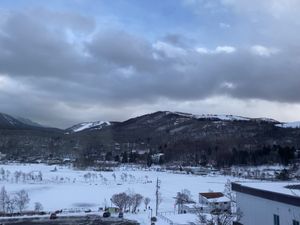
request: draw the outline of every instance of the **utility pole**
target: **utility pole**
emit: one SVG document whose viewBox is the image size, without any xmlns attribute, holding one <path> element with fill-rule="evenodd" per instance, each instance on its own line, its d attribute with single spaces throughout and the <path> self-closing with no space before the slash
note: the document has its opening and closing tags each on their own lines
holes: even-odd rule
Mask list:
<svg viewBox="0 0 300 225">
<path fill-rule="evenodd" d="M 155 215 L 157 216 L 158 215 L 158 211 L 159 199 L 159 191 L 161 182 L 157 177 L 156 188 L 156 208 Z"/>
</svg>

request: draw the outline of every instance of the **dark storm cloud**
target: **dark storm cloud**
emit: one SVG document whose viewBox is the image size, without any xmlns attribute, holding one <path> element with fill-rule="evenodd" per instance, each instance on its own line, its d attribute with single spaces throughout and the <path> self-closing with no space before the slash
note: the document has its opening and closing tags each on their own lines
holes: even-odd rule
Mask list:
<svg viewBox="0 0 300 225">
<path fill-rule="evenodd" d="M 6 21 L 2 27 L 0 37 L 0 45 L 1 49 L 0 58 L 0 72 L 9 74 L 13 76 L 34 76 L 43 78 L 46 77 L 61 76 L 72 73 L 77 71 L 82 59 L 75 50 L 73 46 L 66 41 L 66 34 L 64 28 L 60 28 L 57 24 L 50 23 L 46 25 L 43 24 L 44 21 L 37 15 L 32 15 L 29 13 L 12 13 L 6 20 Z"/>
<path fill-rule="evenodd" d="M 110 108 L 116 107 L 120 108 L 143 103 L 155 103 L 161 98 L 179 101 L 204 99 L 213 96 L 230 96 L 241 99 L 260 99 L 272 101 L 300 103 L 300 78 L 299 74 L 300 62 L 299 46 L 289 46 L 282 40 L 279 46 L 251 46 L 234 48 L 229 46 L 218 46 L 220 48 L 196 50 L 197 45 L 191 46 L 183 36 L 174 34 L 166 36 L 160 40 L 150 41 L 142 36 L 131 34 L 125 31 L 102 29 L 98 27 L 93 19 L 71 13 L 60 13 L 44 10 L 26 12 L 10 12 L 1 23 L 0 32 L 0 76 L 5 77 L 2 86 L 0 79 L 1 111 L 16 112 L 24 109 L 29 117 L 50 123 L 54 121 L 63 125 L 68 124 L 73 120 L 73 116 L 68 114 L 71 110 L 88 109 L 98 106 Z"/>
</svg>

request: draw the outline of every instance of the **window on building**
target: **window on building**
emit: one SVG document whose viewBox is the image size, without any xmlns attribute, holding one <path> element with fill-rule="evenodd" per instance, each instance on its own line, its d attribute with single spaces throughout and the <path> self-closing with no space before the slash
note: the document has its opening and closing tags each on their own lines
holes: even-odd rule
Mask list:
<svg viewBox="0 0 300 225">
<path fill-rule="evenodd" d="M 280 225 L 280 222 L 279 215 L 274 214 L 273 219 L 274 217 L 274 225 Z"/>
<path fill-rule="evenodd" d="M 293 220 L 293 225 L 300 225 L 299 221 Z"/>
</svg>

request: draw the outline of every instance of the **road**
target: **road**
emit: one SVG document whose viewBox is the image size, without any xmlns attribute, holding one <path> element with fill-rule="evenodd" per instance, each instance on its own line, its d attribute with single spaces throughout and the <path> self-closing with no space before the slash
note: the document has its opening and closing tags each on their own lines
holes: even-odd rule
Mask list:
<svg viewBox="0 0 300 225">
<path fill-rule="evenodd" d="M 88 215 L 86 216 L 74 216 L 70 217 L 64 216 L 65 217 L 60 217 L 54 220 L 51 220 L 48 218 L 43 217 L 39 218 L 20 218 L 4 220 L 0 220 L 0 225 L 138 225 L 138 223 L 134 221 L 124 220 L 126 219 L 110 218 L 104 218 L 97 215 Z"/>
</svg>

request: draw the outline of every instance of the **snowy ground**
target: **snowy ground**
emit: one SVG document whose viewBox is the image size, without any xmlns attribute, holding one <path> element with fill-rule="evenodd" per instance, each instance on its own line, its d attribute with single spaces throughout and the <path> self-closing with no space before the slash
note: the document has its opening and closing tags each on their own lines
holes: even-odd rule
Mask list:
<svg viewBox="0 0 300 225">
<path fill-rule="evenodd" d="M 194 221 L 195 217 L 191 216 L 179 217 L 173 214 L 175 210 L 174 206 L 176 193 L 186 188 L 191 191 L 193 199 L 197 201 L 199 192 L 205 192 L 210 190 L 217 191 L 224 191 L 224 185 L 228 179 L 234 180 L 239 178 L 228 177 L 217 175 L 213 176 L 201 176 L 181 174 L 177 174 L 166 172 L 139 170 L 132 168 L 121 168 L 113 172 L 80 171 L 64 166 L 51 166 L 40 164 L 30 164 L 25 165 L 15 164 L 8 165 L 0 165 L 0 170 L 8 172 L 9 176 L 0 180 L 0 186 L 5 186 L 8 192 L 12 193 L 22 189 L 27 190 L 31 199 L 29 209 L 33 209 L 34 202 L 41 202 L 45 211 L 52 211 L 61 209 L 80 208 L 89 208 L 96 211 L 98 208 L 111 205 L 110 199 L 113 194 L 124 192 L 132 192 L 139 193 L 151 199 L 150 207 L 154 209 L 156 179 L 161 180 L 161 186 L 160 191 L 163 200 L 159 207 L 159 211 L 168 214 L 167 217 L 178 222 L 186 224 L 189 220 Z M 15 177 L 15 171 L 21 171 L 24 173 L 29 173 L 33 171 L 36 175 L 40 170 L 43 176 L 43 181 L 23 179 L 20 177 L 17 184 Z M 131 215 L 127 214 L 124 216 L 129 219 L 136 219 L 142 224 L 149 224 L 149 220 L 150 212 L 144 212 L 144 205 L 141 205 L 139 213 Z M 159 224 L 165 224 L 165 221 L 159 221 Z M 57 170 L 53 172 L 55 167 Z"/>
</svg>

